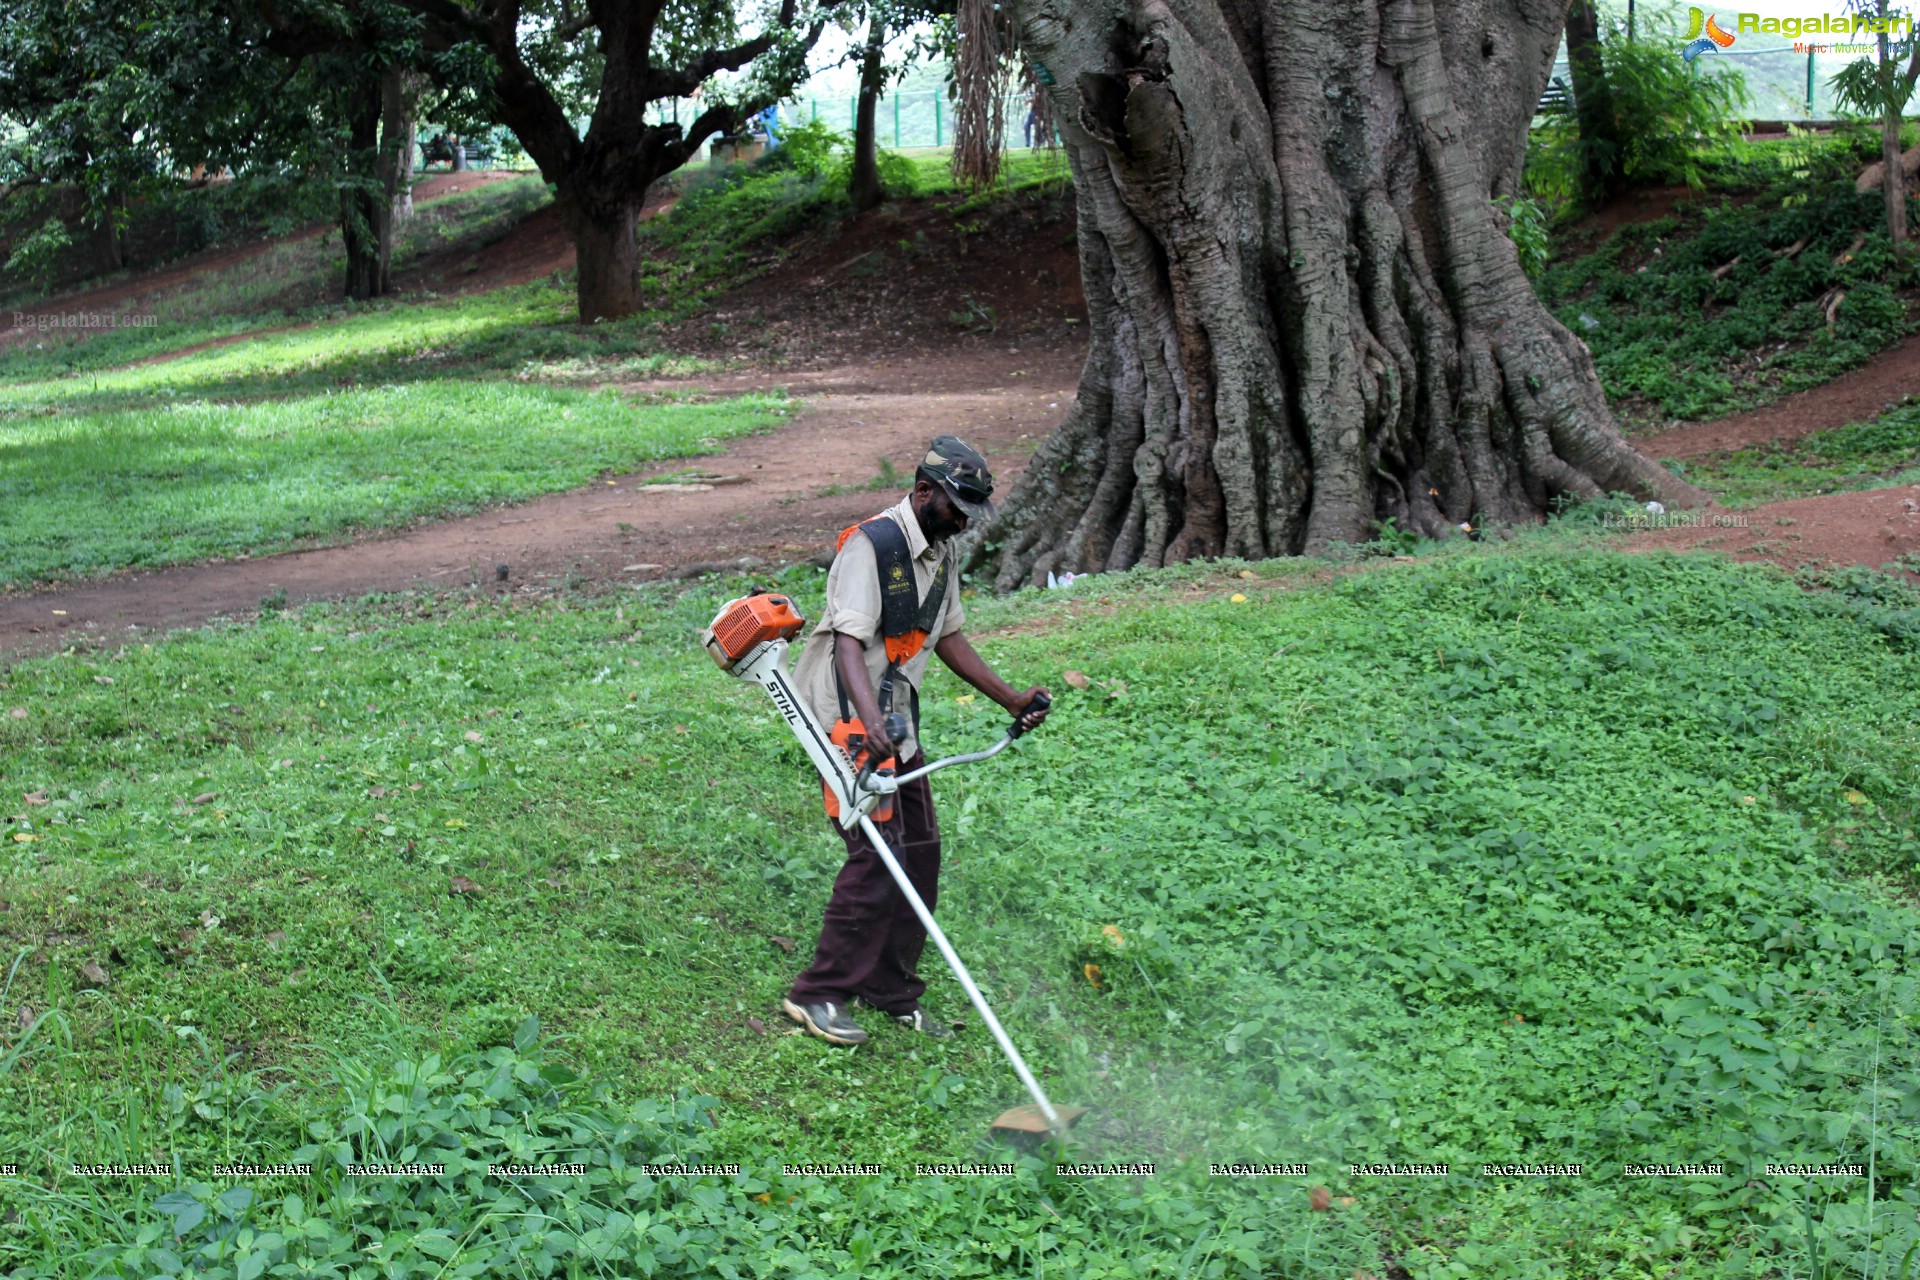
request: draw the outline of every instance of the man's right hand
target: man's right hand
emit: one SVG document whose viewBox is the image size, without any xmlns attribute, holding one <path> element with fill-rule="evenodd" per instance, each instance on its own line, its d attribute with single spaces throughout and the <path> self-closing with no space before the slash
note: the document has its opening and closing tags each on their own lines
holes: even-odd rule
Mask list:
<svg viewBox="0 0 1920 1280">
<path fill-rule="evenodd" d="M 865 736 L 867 757 L 866 763 L 876 770 L 887 761 L 895 757 L 897 749 L 896 745 L 883 728 L 868 728 Z"/>
</svg>

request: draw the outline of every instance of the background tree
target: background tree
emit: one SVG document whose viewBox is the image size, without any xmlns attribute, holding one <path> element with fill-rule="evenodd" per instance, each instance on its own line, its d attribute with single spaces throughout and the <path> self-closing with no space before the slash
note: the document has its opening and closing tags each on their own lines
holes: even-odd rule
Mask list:
<svg viewBox="0 0 1920 1280">
<path fill-rule="evenodd" d="M 637 216 L 650 184 L 684 164 L 708 138 L 737 132 L 751 115 L 778 101 L 805 77 L 805 58 L 824 26 L 816 16 L 803 27 L 797 0 L 780 0 L 778 8 L 761 14 L 759 33 L 744 38 L 729 0 L 591 0 L 580 10 L 569 0 L 397 0 L 425 18 L 426 48 L 434 55 L 435 76 L 480 62 L 490 68 L 476 108 L 510 129 L 555 192 L 557 208 L 576 246 L 579 314 L 583 322 L 629 315 L 639 309 Z M 689 125 L 645 120 L 654 103 L 691 96 L 704 87 L 703 110 Z M 722 87 L 709 82 L 722 71 L 745 71 L 741 79 Z M 584 135 L 574 125 L 577 116 L 590 116 Z"/>
<path fill-rule="evenodd" d="M 329 176 L 339 189 L 341 230 L 346 259 L 345 296 L 364 301 L 390 292 L 393 233 L 397 209 L 408 208 L 420 75 L 427 64 L 419 15 L 390 0 L 348 0 L 344 3 L 283 5 L 277 0 L 261 0 L 258 10 L 265 23 L 262 44 L 291 63 L 289 80 L 308 90 L 292 109 L 314 122 L 316 135 L 304 150 L 314 157 L 313 169 Z M 459 67 L 447 73 L 458 80 Z"/>
<path fill-rule="evenodd" d="M 1003 589 L 1057 570 L 1101 570 L 1219 555 L 1266 557 L 1370 540 L 1380 520 L 1432 537 L 1472 524 L 1535 522 L 1558 501 L 1623 491 L 1677 505 L 1703 496 L 1630 447 L 1616 429 L 1587 352 L 1536 300 L 1492 199 L 1517 192 L 1528 124 L 1551 67 L 1565 13 L 1560 0 L 1175 0 L 1009 0 L 1022 48 L 1051 94 L 1074 178 L 1091 345 L 1074 406 L 1012 492 L 985 548 Z"/>
<path fill-rule="evenodd" d="M 1920 45 L 1916 45 L 1904 68 L 1891 54 L 1887 25 L 1890 14 L 1885 0 L 1874 0 L 1870 12 L 1880 30 L 1876 32 L 1877 54 L 1852 61 L 1830 80 L 1840 107 L 1878 118 L 1881 126 L 1880 181 L 1888 230 L 1896 255 L 1905 256 L 1909 249 L 1905 186 L 1908 171 L 1903 167 L 1900 137 L 1904 111 L 1920 74 Z"/>
<path fill-rule="evenodd" d="M 867 38 L 861 51 L 860 76 L 848 192 L 849 202 L 856 213 L 879 206 L 884 196 L 878 167 L 877 116 L 878 101 L 884 88 L 884 47 L 887 36 L 887 14 L 879 4 L 869 5 Z"/>
<path fill-rule="evenodd" d="M 1582 199 L 1590 208 L 1597 208 L 1618 193 L 1624 184 L 1624 156 L 1601 39 L 1601 25 L 1595 0 L 1573 0 L 1568 11 L 1565 35 L 1580 148 L 1579 190 Z"/>
</svg>

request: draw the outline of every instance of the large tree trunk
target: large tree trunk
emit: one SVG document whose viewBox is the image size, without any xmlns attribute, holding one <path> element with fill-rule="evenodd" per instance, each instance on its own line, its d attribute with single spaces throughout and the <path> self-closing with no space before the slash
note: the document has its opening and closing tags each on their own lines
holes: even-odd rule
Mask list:
<svg viewBox="0 0 1920 1280">
<path fill-rule="evenodd" d="M 1597 208 L 1619 193 L 1624 184 L 1624 153 L 1601 50 L 1598 13 L 1594 0 L 1572 0 L 1566 20 L 1566 39 L 1573 92 L 1575 118 L 1582 149 L 1580 195 L 1589 207 Z"/>
<path fill-rule="evenodd" d="M 602 203 L 563 199 L 559 203 L 559 213 L 576 247 L 578 309 L 581 323 L 626 317 L 640 310 L 639 255 L 636 227 L 641 200 L 617 198 Z"/>
<path fill-rule="evenodd" d="M 1703 496 L 1629 447 L 1615 428 L 1586 349 L 1537 302 L 1490 200 L 1516 190 L 1527 125 L 1550 68 L 1563 12 L 1556 0 L 1348 0 L 1331 8 L 1317 0 L 1012 0 L 1024 47 L 1050 91 L 1073 171 L 1091 346 L 1073 410 L 1040 450 L 988 536 L 1002 590 L 1059 571 L 1101 570 L 1219 555 L 1266 557 L 1370 540 L 1380 519 L 1437 538 L 1460 525 L 1536 523 L 1555 502 L 1621 491 L 1685 506 Z"/>
<path fill-rule="evenodd" d="M 857 104 L 852 167 L 849 178 L 849 198 L 854 211 L 861 212 L 878 206 L 883 198 L 877 163 L 876 117 L 882 82 L 885 24 L 877 5 L 872 15 L 861 67 L 861 78 Z"/>
</svg>

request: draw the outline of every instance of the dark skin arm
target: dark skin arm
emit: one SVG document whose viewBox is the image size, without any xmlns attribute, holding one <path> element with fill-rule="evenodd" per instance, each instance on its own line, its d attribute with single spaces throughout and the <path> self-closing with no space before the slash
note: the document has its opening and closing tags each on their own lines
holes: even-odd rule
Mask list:
<svg viewBox="0 0 1920 1280">
<path fill-rule="evenodd" d="M 880 761 L 895 755 L 895 745 L 884 731 L 875 693 L 867 673 L 862 642 L 851 635 L 835 633 L 833 657 L 853 712 L 866 728 L 868 747 Z M 1048 693 L 1043 685 L 1018 692 L 987 665 L 962 632 L 954 632 L 936 643 L 935 652 L 952 672 L 1014 715 L 1030 704 L 1036 695 Z M 1047 717 L 1047 709 L 1035 709 L 1019 717 L 1023 732 L 1037 727 Z"/>
</svg>

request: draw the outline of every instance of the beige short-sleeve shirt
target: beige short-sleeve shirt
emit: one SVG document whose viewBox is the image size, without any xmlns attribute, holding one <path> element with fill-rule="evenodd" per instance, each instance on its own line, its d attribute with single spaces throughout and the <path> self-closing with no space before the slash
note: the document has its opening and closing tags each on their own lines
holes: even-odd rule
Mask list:
<svg viewBox="0 0 1920 1280">
<path fill-rule="evenodd" d="M 794 684 L 822 726 L 829 729 L 840 717 L 838 686 L 833 663 L 833 633 L 849 634 L 862 642 L 868 674 L 876 693 L 888 663 L 880 631 L 881 599 L 875 551 L 868 537 L 857 532 L 849 537 L 833 562 L 827 578 L 826 605 L 794 669 Z M 924 600 L 942 558 L 949 560 L 947 588 L 940 611 L 921 650 L 901 667 L 900 676 L 914 691 L 920 687 L 937 642 L 962 628 L 965 612 L 960 600 L 958 551 L 952 540 L 930 543 L 921 530 L 908 497 L 882 514 L 900 525 L 906 537 L 919 600 Z M 911 717 L 912 694 L 896 680 L 894 709 Z M 911 730 L 906 742 L 897 744 L 902 762 L 912 758 L 920 748 Z"/>
</svg>

